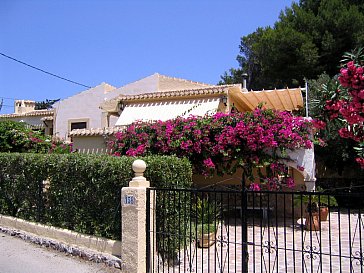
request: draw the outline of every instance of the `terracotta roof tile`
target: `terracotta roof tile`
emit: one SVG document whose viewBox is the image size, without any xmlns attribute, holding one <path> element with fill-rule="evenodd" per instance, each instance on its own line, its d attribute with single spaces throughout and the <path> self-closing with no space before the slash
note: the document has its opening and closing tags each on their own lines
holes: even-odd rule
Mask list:
<svg viewBox="0 0 364 273">
<path fill-rule="evenodd" d="M 69 134 L 70 137 L 75 136 L 95 136 L 108 135 L 112 135 L 117 132 L 123 131 L 125 128 L 124 126 L 120 126 L 118 127 L 99 128 L 83 129 L 78 129 L 72 130 Z"/>
<path fill-rule="evenodd" d="M 52 116 L 48 116 L 41 118 L 41 121 L 51 121 L 55 118 Z"/>
<path fill-rule="evenodd" d="M 211 86 L 211 84 L 209 84 L 201 82 L 193 81 L 180 78 L 174 77 L 172 77 L 164 75 L 157 73 L 155 73 L 159 78 L 170 79 L 170 80 L 183 82 L 190 83 L 203 86 Z"/>
<path fill-rule="evenodd" d="M 147 93 L 135 95 L 121 95 L 114 99 L 121 101 L 130 100 L 138 100 L 151 99 L 169 97 L 195 96 L 207 94 L 218 94 L 227 93 L 227 88 L 235 85 L 223 85 L 221 86 L 213 86 L 201 88 L 184 90 L 170 91 L 159 92 Z"/>
<path fill-rule="evenodd" d="M 16 113 L 10 114 L 4 114 L 0 115 L 0 118 L 10 118 L 21 117 L 38 116 L 49 116 L 54 115 L 54 109 L 50 110 L 36 110 L 29 112 L 21 114 L 14 114 Z"/>
</svg>

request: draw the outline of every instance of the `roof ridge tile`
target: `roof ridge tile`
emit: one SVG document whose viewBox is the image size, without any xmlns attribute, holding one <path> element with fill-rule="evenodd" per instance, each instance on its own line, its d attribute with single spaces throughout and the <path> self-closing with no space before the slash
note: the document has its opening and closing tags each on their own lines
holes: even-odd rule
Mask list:
<svg viewBox="0 0 364 273">
<path fill-rule="evenodd" d="M 37 116 L 49 115 L 53 115 L 55 111 L 55 109 L 47 110 L 49 109 L 43 109 L 39 110 L 35 110 L 30 112 L 19 114 L 11 113 L 13 114 L 4 114 L 0 115 L 0 118 L 9 118 L 20 117 Z"/>
<path fill-rule="evenodd" d="M 166 78 L 179 81 L 184 82 L 195 84 L 199 84 L 207 86 L 215 86 L 212 84 L 210 84 L 202 82 L 194 81 L 181 78 L 173 77 L 157 73 L 155 73 L 159 76 L 158 77 Z"/>
</svg>

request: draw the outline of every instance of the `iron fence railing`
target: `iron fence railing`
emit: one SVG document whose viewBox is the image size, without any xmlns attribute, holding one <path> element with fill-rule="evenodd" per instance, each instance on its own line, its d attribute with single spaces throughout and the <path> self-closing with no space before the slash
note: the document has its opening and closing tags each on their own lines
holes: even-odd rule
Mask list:
<svg viewBox="0 0 364 273">
<path fill-rule="evenodd" d="M 152 189 L 147 190 L 147 195 L 155 195 L 156 205 L 156 227 L 147 226 L 147 261 L 148 272 L 311 272 L 364 272 L 364 210 L 339 207 L 334 197 L 325 193 L 299 192 L 276 192 L 264 191 L 256 192 L 241 190 L 205 190 L 183 189 Z M 353 193 L 335 193 L 335 197 L 346 198 L 356 198 L 361 194 Z"/>
</svg>

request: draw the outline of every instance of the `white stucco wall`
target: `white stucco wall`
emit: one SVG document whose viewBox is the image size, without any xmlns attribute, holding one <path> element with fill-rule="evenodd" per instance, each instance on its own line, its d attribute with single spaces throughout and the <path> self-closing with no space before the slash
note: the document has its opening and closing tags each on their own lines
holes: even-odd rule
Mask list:
<svg viewBox="0 0 364 273">
<path fill-rule="evenodd" d="M 106 153 L 107 151 L 107 145 L 105 140 L 103 136 L 99 135 L 97 136 L 75 136 L 72 138 L 73 142 L 73 150 L 77 150 L 81 153 Z"/>
<path fill-rule="evenodd" d="M 119 117 L 115 116 L 110 116 L 109 121 L 109 127 L 114 127 Z"/>
<path fill-rule="evenodd" d="M 118 95 L 118 93 L 115 93 L 115 88 L 105 83 L 103 83 L 97 86 L 60 101 L 54 105 L 55 110 L 56 108 L 54 134 L 63 139 L 67 139 L 69 131 L 69 121 L 82 121 L 84 120 L 88 122 L 88 129 L 93 128 L 101 128 L 102 126 L 101 122 L 102 118 L 102 110 L 98 108 L 102 102 Z"/>
</svg>

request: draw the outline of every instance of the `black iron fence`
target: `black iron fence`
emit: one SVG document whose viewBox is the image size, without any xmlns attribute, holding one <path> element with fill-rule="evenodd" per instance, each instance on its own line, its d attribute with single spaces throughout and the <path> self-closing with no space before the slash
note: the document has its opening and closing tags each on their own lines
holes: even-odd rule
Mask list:
<svg viewBox="0 0 364 273">
<path fill-rule="evenodd" d="M 170 189 L 148 189 L 147 196 L 156 195 L 156 226 L 151 226 L 147 219 L 147 264 L 148 272 L 312 272 L 364 272 L 364 210 L 339 207 L 334 197 L 324 193 L 294 192 L 272 192 L 264 191 L 256 192 L 241 190 L 202 190 Z M 341 193 L 339 198 L 358 198 L 358 193 Z"/>
</svg>

